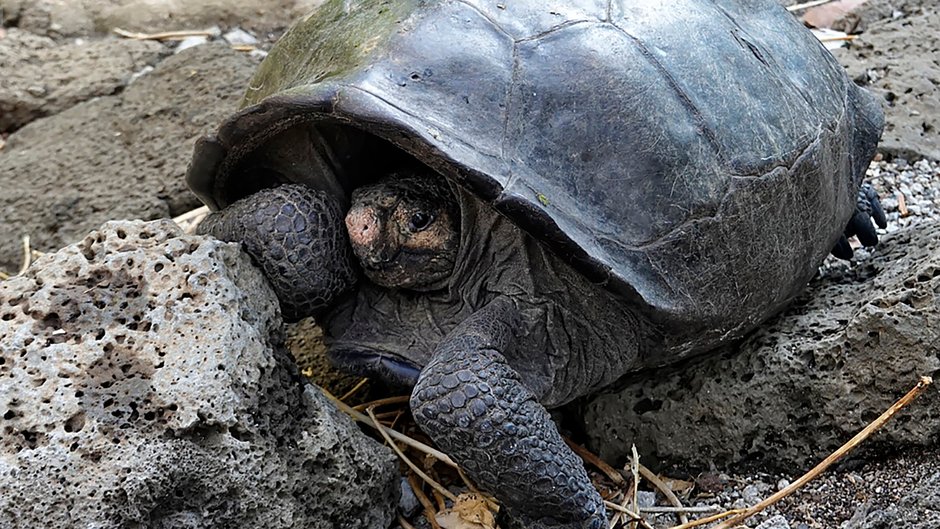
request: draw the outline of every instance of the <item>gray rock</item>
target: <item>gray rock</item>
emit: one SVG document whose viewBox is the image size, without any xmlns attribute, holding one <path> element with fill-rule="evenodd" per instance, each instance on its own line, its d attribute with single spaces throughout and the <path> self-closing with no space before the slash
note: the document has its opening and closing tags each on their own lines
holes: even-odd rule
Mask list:
<svg viewBox="0 0 940 529">
<path fill-rule="evenodd" d="M 84 102 L 54 116 L 31 123 L 11 135 L 0 155 L 0 269 L 13 272 L 19 268 L 22 235 L 31 235 L 34 249 L 49 251 L 77 241 L 90 230 L 113 218 L 152 219 L 178 215 L 201 205 L 185 184 L 184 175 L 195 139 L 223 120 L 235 107 L 258 61 L 219 43 L 195 47 L 160 62 L 153 71 L 139 78 L 119 94 Z"/>
<path fill-rule="evenodd" d="M 771 517 L 759 524 L 755 529 L 790 529 L 790 524 L 784 516 L 780 515 L 775 516 Z"/>
<path fill-rule="evenodd" d="M 864 34 L 851 47 L 837 50 L 833 53 L 855 80 L 883 98 L 887 124 L 879 150 L 913 160 L 924 158 L 940 159 L 940 125 L 936 118 L 940 113 L 940 84 L 934 82 L 940 78 L 940 66 L 935 59 L 936 50 L 940 48 L 940 10 L 913 14 L 897 19 L 888 19 L 872 23 Z"/>
<path fill-rule="evenodd" d="M 81 102 L 100 96 L 110 95 L 125 87 L 136 72 L 158 61 L 164 49 L 159 43 L 148 41 L 108 39 L 81 40 L 60 44 L 47 37 L 41 37 L 11 27 L 0 41 L 0 71 L 5 72 L 0 78 L 0 132 L 14 130 L 40 117 L 57 113 Z"/>
<path fill-rule="evenodd" d="M 591 445 L 607 461 L 624 461 L 633 442 L 649 464 L 668 462 L 703 467 L 745 462 L 761 463 L 788 470 L 808 468 L 845 442 L 916 384 L 921 375 L 940 376 L 940 223 L 925 221 L 884 237 L 881 245 L 864 263 L 827 269 L 790 308 L 747 338 L 739 347 L 695 360 L 684 365 L 635 375 L 624 380 L 616 389 L 588 401 L 583 420 Z M 940 436 L 940 391 L 934 386 L 878 433 L 870 445 L 887 446 L 928 445 Z"/>
<path fill-rule="evenodd" d="M 237 25 L 265 32 L 285 27 L 324 0 L 205 0 L 194 2 L 170 0 L 0 0 L 0 18 L 5 25 L 14 25 L 38 34 L 57 36 L 85 35 L 109 32 L 114 26 L 133 31 L 152 32 L 186 29 L 198 29 L 216 24 Z"/>
<path fill-rule="evenodd" d="M 204 36 L 190 36 L 180 41 L 177 45 L 174 51 L 176 53 L 180 53 L 185 50 L 190 48 L 208 43 L 209 41 L 208 37 Z"/>
<path fill-rule="evenodd" d="M 226 527 L 387 528 L 398 500 L 400 476 L 392 453 L 364 435 L 348 418 L 332 407 L 315 387 L 305 384 L 284 347 L 277 302 L 266 282 L 237 246 L 181 233 L 170 221 L 109 223 L 80 242 L 40 259 L 22 276 L 0 283 L 0 511 L 2 528 L 169 528 Z"/>
<path fill-rule="evenodd" d="M 250 33 L 240 28 L 234 28 L 223 35 L 225 41 L 234 46 L 252 46 L 258 44 L 258 39 Z"/>
</svg>

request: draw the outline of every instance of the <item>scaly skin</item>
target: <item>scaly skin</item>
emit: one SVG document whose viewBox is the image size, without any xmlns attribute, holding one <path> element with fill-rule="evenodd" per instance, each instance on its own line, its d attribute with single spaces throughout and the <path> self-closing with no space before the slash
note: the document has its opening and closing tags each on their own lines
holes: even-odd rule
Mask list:
<svg viewBox="0 0 940 529">
<path fill-rule="evenodd" d="M 264 190 L 236 202 L 222 211 L 211 214 L 198 226 L 199 233 L 208 234 L 225 241 L 240 242 L 268 278 L 280 301 L 284 318 L 289 321 L 295 321 L 318 312 L 332 305 L 335 300 L 354 286 L 357 279 L 351 250 L 344 225 L 344 215 L 337 203 L 325 193 L 305 186 L 292 184 Z"/>
<path fill-rule="evenodd" d="M 513 329 L 518 325 L 515 309 L 508 298 L 497 298 L 452 331 L 438 347 L 432 360 L 422 372 L 411 398 L 411 407 L 420 426 L 443 451 L 451 455 L 477 483 L 498 497 L 512 520 L 510 524 L 528 529 L 597 529 L 606 525 L 606 516 L 602 500 L 589 479 L 581 461 L 565 444 L 549 414 L 538 402 L 535 395 L 524 386 L 515 370 L 510 367 L 501 351 L 510 346 Z"/>
</svg>

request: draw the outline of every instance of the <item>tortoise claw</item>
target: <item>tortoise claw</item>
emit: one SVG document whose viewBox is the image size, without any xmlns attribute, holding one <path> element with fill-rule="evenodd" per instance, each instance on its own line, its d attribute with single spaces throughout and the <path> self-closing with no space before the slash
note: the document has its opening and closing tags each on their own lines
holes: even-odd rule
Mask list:
<svg viewBox="0 0 940 529">
<path fill-rule="evenodd" d="M 854 256 L 854 252 L 847 238 L 844 233 L 831 251 L 832 255 L 839 259 L 849 260 Z"/>
<path fill-rule="evenodd" d="M 859 189 L 857 197 L 856 210 L 845 229 L 844 233 L 831 252 L 837 258 L 847 260 L 851 259 L 854 253 L 848 241 L 849 237 L 856 236 L 863 246 L 870 247 L 877 245 L 878 241 L 876 226 L 883 229 L 887 227 L 887 218 L 876 191 L 870 184 L 863 184 Z"/>
</svg>

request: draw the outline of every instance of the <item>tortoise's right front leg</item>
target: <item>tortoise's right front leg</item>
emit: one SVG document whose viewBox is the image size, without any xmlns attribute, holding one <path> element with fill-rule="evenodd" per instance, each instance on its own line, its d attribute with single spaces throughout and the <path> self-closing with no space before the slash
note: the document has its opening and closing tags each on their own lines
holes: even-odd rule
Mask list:
<svg viewBox="0 0 940 529">
<path fill-rule="evenodd" d="M 530 529 L 598 529 L 606 526 L 607 521 L 602 499 L 589 479 L 581 461 L 565 444 L 549 414 L 508 363 L 501 352 L 508 346 L 518 319 L 514 304 L 506 298 L 497 298 L 449 333 L 438 347 L 431 362 L 423 369 L 411 396 L 411 406 L 417 422 L 442 450 L 456 460 L 477 483 L 494 494 L 510 517 L 511 527 Z"/>
<path fill-rule="evenodd" d="M 290 184 L 262 190 L 232 204 L 220 212 L 212 213 L 198 226 L 198 232 L 231 242 L 240 242 L 271 283 L 280 302 L 284 318 L 289 321 L 295 321 L 324 309 L 355 285 L 357 278 L 344 221 L 344 213 L 337 202 L 326 193 L 301 185 Z"/>
</svg>

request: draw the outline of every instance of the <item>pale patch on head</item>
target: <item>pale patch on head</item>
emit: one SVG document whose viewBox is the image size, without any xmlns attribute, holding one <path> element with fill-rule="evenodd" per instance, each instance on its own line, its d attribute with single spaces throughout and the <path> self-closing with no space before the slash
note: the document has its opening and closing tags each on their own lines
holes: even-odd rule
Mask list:
<svg viewBox="0 0 940 529">
<path fill-rule="evenodd" d="M 352 196 L 352 206 L 346 218 L 346 224 L 353 250 L 363 267 L 366 276 L 381 286 L 419 290 L 429 290 L 442 287 L 453 270 L 459 243 L 458 207 L 455 198 L 446 181 L 438 174 L 425 170 L 426 172 L 395 173 L 376 184 L 357 189 Z"/>
</svg>

